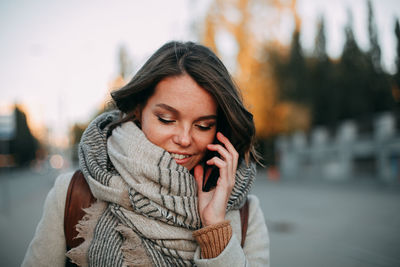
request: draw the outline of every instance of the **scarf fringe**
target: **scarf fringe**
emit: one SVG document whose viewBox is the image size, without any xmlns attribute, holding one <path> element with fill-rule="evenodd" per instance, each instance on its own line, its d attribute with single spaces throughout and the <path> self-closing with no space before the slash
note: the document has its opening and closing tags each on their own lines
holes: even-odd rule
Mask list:
<svg viewBox="0 0 400 267">
<path fill-rule="evenodd" d="M 100 217 L 104 212 L 108 205 L 103 201 L 97 201 L 88 208 L 84 210 L 86 213 L 82 219 L 77 223 L 76 227 L 78 234 L 76 238 L 83 238 L 84 242 L 78 246 L 68 251 L 66 255 L 72 262 L 79 266 L 85 267 L 89 266 L 88 259 L 87 257 L 89 248 L 92 241 L 94 232 L 97 222 Z"/>
<path fill-rule="evenodd" d="M 152 266 L 152 262 L 148 256 L 140 238 L 133 230 L 126 226 L 119 224 L 116 228 L 117 231 L 121 233 L 124 238 L 121 249 L 124 258 L 123 265 L 124 267 L 141 266 Z"/>
</svg>

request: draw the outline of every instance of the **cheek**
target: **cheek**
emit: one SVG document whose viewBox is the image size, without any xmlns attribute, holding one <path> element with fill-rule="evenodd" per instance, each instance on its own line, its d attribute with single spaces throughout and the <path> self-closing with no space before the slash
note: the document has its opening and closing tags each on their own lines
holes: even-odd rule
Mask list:
<svg viewBox="0 0 400 267">
<path fill-rule="evenodd" d="M 212 133 L 206 135 L 201 138 L 200 137 L 198 142 L 200 150 L 204 153 L 207 151 L 207 145 L 210 144 L 214 143 L 215 137 L 216 132 L 212 132 Z"/>
<path fill-rule="evenodd" d="M 165 138 L 166 140 L 166 135 L 165 131 L 162 131 L 161 127 L 155 123 L 151 121 L 147 120 L 142 122 L 142 127 L 141 127 L 143 132 L 149 141 L 156 145 L 164 148 L 163 145 Z"/>
</svg>

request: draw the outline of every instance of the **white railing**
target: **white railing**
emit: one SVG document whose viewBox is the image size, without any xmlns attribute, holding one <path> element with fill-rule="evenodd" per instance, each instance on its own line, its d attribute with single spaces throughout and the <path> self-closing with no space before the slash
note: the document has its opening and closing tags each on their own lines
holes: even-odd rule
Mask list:
<svg viewBox="0 0 400 267">
<path fill-rule="evenodd" d="M 353 179 L 359 176 L 365 176 L 376 177 L 381 180 L 387 182 L 400 182 L 400 135 L 396 128 L 396 121 L 394 116 L 390 113 L 384 113 L 375 118 L 372 133 L 359 133 L 356 124 L 352 121 L 347 121 L 342 123 L 334 135 L 330 135 L 326 128 L 320 127 L 313 130 L 309 136 L 301 132 L 297 132 L 289 136 L 281 136 L 277 141 L 276 146 L 278 154 L 279 166 L 281 177 L 285 179 L 300 179 L 303 177 L 315 177 L 325 179 Z"/>
</svg>

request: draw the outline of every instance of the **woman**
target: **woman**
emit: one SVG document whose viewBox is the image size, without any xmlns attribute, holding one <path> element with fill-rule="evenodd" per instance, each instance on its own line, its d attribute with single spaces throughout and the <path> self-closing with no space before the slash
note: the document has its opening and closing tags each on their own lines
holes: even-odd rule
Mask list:
<svg viewBox="0 0 400 267">
<path fill-rule="evenodd" d="M 269 266 L 269 240 L 264 218 L 255 196 L 247 196 L 255 175 L 255 164 L 256 156 L 253 145 L 255 132 L 252 116 L 244 107 L 240 95 L 227 70 L 213 52 L 206 47 L 193 43 L 169 42 L 156 51 L 126 86 L 112 93 L 117 110 L 102 114 L 89 125 L 82 137 L 79 150 L 80 167 L 93 195 L 97 200 L 86 212 L 84 219 L 77 225 L 78 233 L 85 241 L 79 246 L 68 251 L 66 255 L 74 262 L 82 266 L 238 266 Z M 57 179 L 46 200 L 43 216 L 25 257 L 23 266 L 63 266 L 65 262 L 65 239 L 63 229 L 63 219 L 66 193 L 72 174 L 66 174 Z M 244 246 L 240 247 L 241 235 L 239 209 L 245 202 L 249 200 L 248 228 Z M 213 165 L 220 171 L 216 187 L 203 191 L 203 176 L 208 177 Z M 210 157 L 208 151 L 212 151 L 216 154 Z"/>
</svg>

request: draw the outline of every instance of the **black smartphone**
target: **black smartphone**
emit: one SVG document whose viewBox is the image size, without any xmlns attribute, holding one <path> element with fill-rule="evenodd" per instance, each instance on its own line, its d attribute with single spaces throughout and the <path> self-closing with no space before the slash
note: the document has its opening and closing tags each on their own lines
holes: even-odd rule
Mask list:
<svg viewBox="0 0 400 267">
<path fill-rule="evenodd" d="M 204 158 L 203 165 L 204 170 L 202 191 L 204 192 L 208 192 L 214 188 L 217 184 L 217 183 L 219 176 L 219 169 L 217 166 L 213 165 L 207 165 L 206 162 L 210 159 L 216 156 L 218 157 L 219 153 L 216 151 L 207 150 L 207 151 Z M 220 142 L 215 140 L 214 144 L 220 144 Z"/>
</svg>

